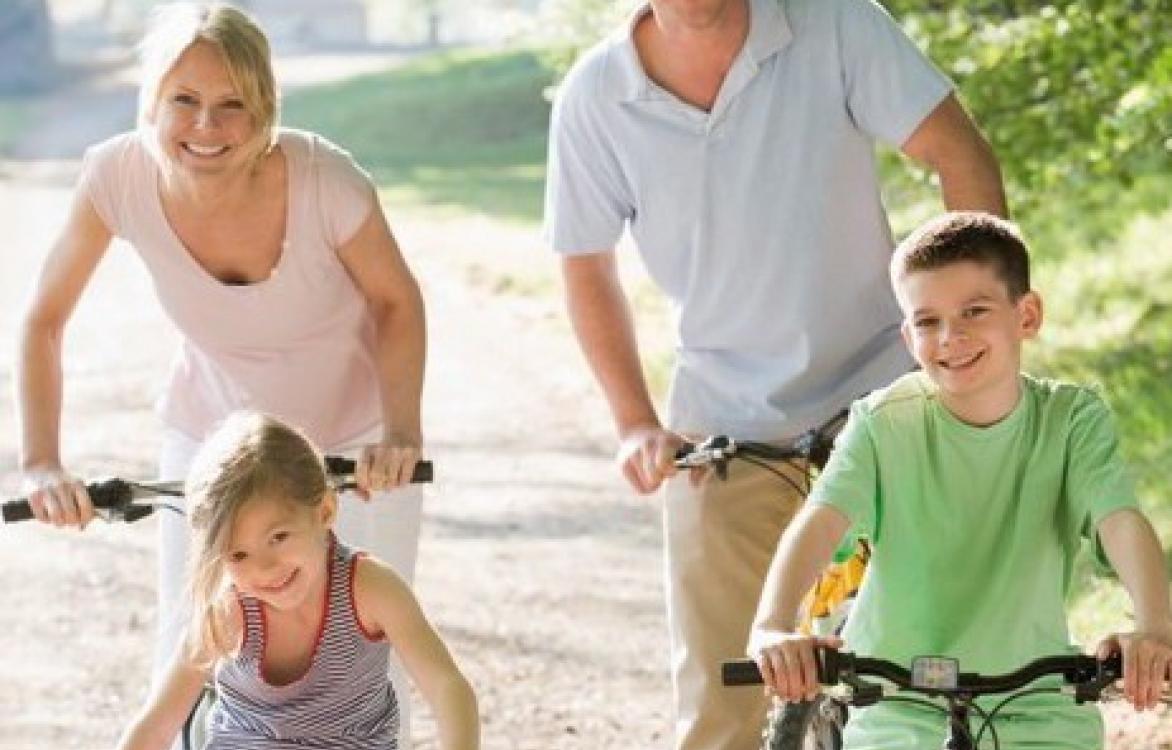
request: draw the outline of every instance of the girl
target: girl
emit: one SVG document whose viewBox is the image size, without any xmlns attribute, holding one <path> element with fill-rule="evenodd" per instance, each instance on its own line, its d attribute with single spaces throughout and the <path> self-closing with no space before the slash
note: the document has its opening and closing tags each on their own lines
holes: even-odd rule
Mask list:
<svg viewBox="0 0 1172 750">
<path fill-rule="evenodd" d="M 187 482 L 191 532 L 188 583 L 193 612 L 185 647 L 178 652 L 166 677 L 121 739 L 120 750 L 164 749 L 175 739 L 205 680 L 214 673 L 218 699 L 209 718 L 209 750 L 232 748 L 298 748 L 394 750 L 398 745 L 399 700 L 385 670 L 390 648 L 396 650 L 436 717 L 443 750 L 474 750 L 479 747 L 478 710 L 473 692 L 406 585 L 386 564 L 351 550 L 331 532 L 338 506 L 319 455 L 301 433 L 264 414 L 240 412 L 230 416 L 199 451 Z"/>
</svg>

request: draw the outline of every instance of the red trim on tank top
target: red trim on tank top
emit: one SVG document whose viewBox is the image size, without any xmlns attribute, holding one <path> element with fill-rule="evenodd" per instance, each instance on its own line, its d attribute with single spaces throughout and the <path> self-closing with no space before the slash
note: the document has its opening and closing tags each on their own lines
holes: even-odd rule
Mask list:
<svg viewBox="0 0 1172 750">
<path fill-rule="evenodd" d="M 373 633 L 367 630 L 360 619 L 356 602 L 355 593 L 355 586 L 357 566 L 359 559 L 366 556 L 366 552 L 354 552 L 351 558 L 350 564 L 349 590 L 348 595 L 352 617 L 360 633 L 369 641 L 374 642 L 380 642 L 385 639 L 385 633 Z"/>
</svg>

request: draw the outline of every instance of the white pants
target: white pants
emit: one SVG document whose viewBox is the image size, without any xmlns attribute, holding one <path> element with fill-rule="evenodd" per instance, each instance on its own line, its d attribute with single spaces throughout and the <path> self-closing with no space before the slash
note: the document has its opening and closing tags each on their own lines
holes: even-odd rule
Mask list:
<svg viewBox="0 0 1172 750">
<path fill-rule="evenodd" d="M 335 527 L 338 537 L 350 546 L 360 549 L 387 563 L 408 583 L 412 583 L 417 556 L 421 520 L 422 490 L 417 484 L 393 491 L 373 493 L 369 502 L 365 502 L 352 493 L 343 493 L 339 498 L 339 512 Z M 153 664 L 153 681 L 155 685 L 162 678 L 185 631 L 191 614 L 184 589 L 189 533 L 186 518 L 165 510 L 158 512 L 159 517 L 157 602 L 158 624 Z M 164 433 L 159 461 L 159 479 L 164 481 L 185 479 L 190 465 L 201 444 L 177 430 L 168 429 Z M 398 699 L 400 712 L 399 747 L 405 750 L 410 747 L 410 688 L 403 669 L 393 651 L 388 671 Z M 378 433 L 349 445 L 330 451 L 339 455 L 354 457 L 365 443 L 377 441 Z M 174 498 L 177 505 L 184 506 L 183 498 Z"/>
</svg>

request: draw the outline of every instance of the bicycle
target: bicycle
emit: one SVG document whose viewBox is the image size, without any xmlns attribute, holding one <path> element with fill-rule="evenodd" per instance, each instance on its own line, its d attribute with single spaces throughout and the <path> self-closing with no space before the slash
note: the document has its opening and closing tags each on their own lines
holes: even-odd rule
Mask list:
<svg viewBox="0 0 1172 750">
<path fill-rule="evenodd" d="M 1004 707 L 1023 696 L 1040 693 L 1067 693 L 1077 705 L 1114 697 L 1114 683 L 1122 677 L 1122 658 L 1117 654 L 1102 662 L 1085 654 L 1041 657 L 1012 672 L 995 676 L 961 672 L 957 659 L 934 656 L 917 657 L 909 669 L 888 660 L 864 657 L 822 646 L 816 650 L 818 681 L 829 688 L 812 701 L 788 704 L 771 719 L 767 737 L 769 750 L 840 750 L 850 707 L 867 707 L 881 700 L 912 702 L 940 711 L 947 721 L 948 737 L 942 747 L 946 750 L 977 750 L 987 731 L 994 750 L 1001 747 L 993 720 Z M 763 682 L 758 666 L 752 659 L 727 660 L 721 667 L 724 685 L 759 685 Z M 978 696 L 1007 696 L 987 712 L 975 702 Z M 1062 677 L 1062 686 L 1030 687 L 1035 681 L 1052 676 Z M 974 734 L 972 720 L 974 712 L 983 720 Z M 891 695 L 895 692 L 914 692 L 924 698 Z M 863 677 L 878 677 L 890 684 L 865 681 Z M 822 716 L 822 722 L 811 722 L 811 716 Z M 946 707 L 927 698 L 943 699 Z"/>
<path fill-rule="evenodd" d="M 750 441 L 737 441 L 725 435 L 712 436 L 697 444 L 687 444 L 676 454 L 675 465 L 678 469 L 711 468 L 719 479 L 726 479 L 730 460 L 742 460 L 770 471 L 788 484 L 804 498 L 808 495 L 815 475 L 825 467 L 830 455 L 835 437 L 846 422 L 848 411 L 842 410 L 821 425 L 806 431 L 788 443 L 780 444 Z M 826 634 L 840 633 L 863 578 L 871 553 L 869 543 L 859 539 L 849 557 L 831 565 L 822 573 L 803 603 L 802 631 L 809 633 Z M 837 716 L 835 707 L 810 703 L 789 711 L 787 723 L 799 723 L 812 734 L 833 734 L 845 719 Z M 798 482 L 771 464 L 785 462 L 799 471 L 805 482 Z M 776 750 L 775 745 L 765 744 L 766 750 Z"/>
<path fill-rule="evenodd" d="M 137 481 L 116 477 L 106 479 L 87 483 L 86 488 L 95 509 L 95 515 L 110 523 L 122 522 L 131 523 L 144 519 L 159 509 L 185 515 L 184 509 L 171 502 L 155 499 L 184 497 L 184 481 Z M 208 683 L 189 713 L 182 730 L 183 750 L 197 750 L 205 745 L 205 723 L 215 699 L 214 685 Z M 354 460 L 338 456 L 325 456 L 326 474 L 334 491 L 353 490 L 358 486 L 354 476 L 356 465 Z M 0 521 L 6 524 L 31 520 L 35 517 L 27 498 L 17 498 L 0 503 Z M 411 483 L 431 483 L 435 477 L 431 461 L 418 461 L 411 477 Z"/>
</svg>

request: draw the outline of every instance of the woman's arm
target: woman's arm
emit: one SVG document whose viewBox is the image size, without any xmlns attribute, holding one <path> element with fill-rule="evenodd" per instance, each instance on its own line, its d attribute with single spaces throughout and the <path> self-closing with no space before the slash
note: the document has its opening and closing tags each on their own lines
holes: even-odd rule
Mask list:
<svg viewBox="0 0 1172 750">
<path fill-rule="evenodd" d="M 54 524 L 83 526 L 93 517 L 92 505 L 83 486 L 70 477 L 61 465 L 59 436 L 63 385 L 62 370 L 62 340 L 65 326 L 94 270 L 110 244 L 111 233 L 99 217 L 87 195 L 79 190 L 74 199 L 66 225 L 44 262 L 31 299 L 20 326 L 16 390 L 21 426 L 20 465 L 25 477 L 33 512 L 40 521 Z"/>
<path fill-rule="evenodd" d="M 445 750 L 477 750 L 479 746 L 479 717 L 475 694 L 442 641 L 424 615 L 409 587 L 388 566 L 364 556 L 357 566 L 355 585 L 356 606 L 360 621 L 367 629 L 384 634 L 400 657 L 414 682 L 433 711 L 440 734 L 440 749 Z"/>
<path fill-rule="evenodd" d="M 200 695 L 203 687 L 210 674 L 210 669 L 196 664 L 182 648 L 169 668 L 164 680 L 148 700 L 147 704 L 133 720 L 120 739 L 117 746 L 118 750 L 166 750 L 171 746 Z"/>
<path fill-rule="evenodd" d="M 377 359 L 384 430 L 382 442 L 365 450 L 357 468 L 356 479 L 363 490 L 379 490 L 406 484 L 421 453 L 420 405 L 426 349 L 424 306 L 420 290 L 401 253 L 381 210 L 376 204 L 359 230 L 338 252 L 342 262 L 369 305 L 375 320 L 377 333 Z"/>
<path fill-rule="evenodd" d="M 1169 582 L 1164 555 L 1152 526 L 1140 512 L 1132 509 L 1122 509 L 1109 514 L 1100 521 L 1097 531 L 1107 557 L 1130 596 L 1134 607 L 1135 629 L 1134 633 L 1114 635 L 1100 644 L 1099 654 L 1102 658 L 1115 649 L 1122 651 L 1125 695 L 1140 710 L 1158 705 L 1161 692 L 1168 683 L 1172 666 L 1172 607 L 1169 596 Z"/>
</svg>

